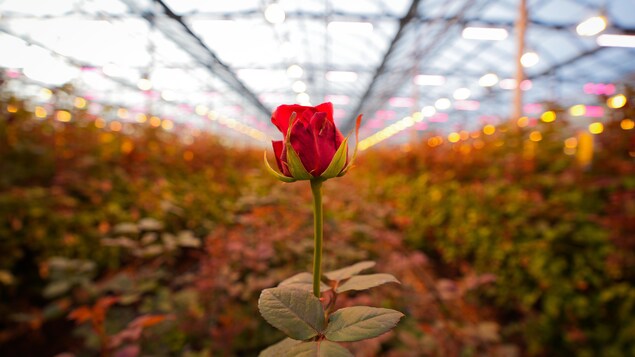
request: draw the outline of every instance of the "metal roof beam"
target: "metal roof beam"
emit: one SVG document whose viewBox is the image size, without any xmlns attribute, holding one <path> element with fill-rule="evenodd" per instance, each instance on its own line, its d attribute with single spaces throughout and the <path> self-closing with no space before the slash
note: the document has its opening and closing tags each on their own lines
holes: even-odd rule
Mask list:
<svg viewBox="0 0 635 357">
<path fill-rule="evenodd" d="M 354 110 L 352 112 L 355 117 L 364 105 L 371 93 L 379 78 L 384 74 L 390 57 L 395 50 L 397 44 L 402 37 L 406 26 L 417 16 L 420 0 L 413 0 L 408 11 L 404 17 L 399 20 L 399 27 L 386 52 L 380 64 L 377 68 L 372 78 L 365 91 Z M 353 125 L 353 119 L 349 118 L 343 127 L 343 131 L 347 132 L 351 130 Z"/>
<path fill-rule="evenodd" d="M 150 13 L 145 9 L 137 4 L 137 0 L 121 0 L 134 12 L 143 13 L 146 20 L 150 23 L 156 25 L 164 34 L 168 38 L 174 42 L 191 56 L 197 62 L 227 84 L 267 117 L 271 116 L 271 109 L 265 106 L 258 98 L 255 93 L 248 89 L 231 68 L 221 61 L 217 55 L 191 30 L 182 17 L 176 14 L 161 0 L 153 0 L 158 6 L 166 17 L 172 21 L 185 32 L 185 36 L 178 36 L 168 30 L 169 24 L 161 25 L 162 17 L 156 17 L 154 13 Z M 190 42 L 186 41 L 189 37 Z"/>
</svg>

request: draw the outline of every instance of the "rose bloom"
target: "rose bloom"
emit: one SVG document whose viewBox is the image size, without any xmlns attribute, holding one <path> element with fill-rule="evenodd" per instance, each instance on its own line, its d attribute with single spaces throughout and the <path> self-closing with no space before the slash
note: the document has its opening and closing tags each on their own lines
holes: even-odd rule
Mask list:
<svg viewBox="0 0 635 357">
<path fill-rule="evenodd" d="M 285 176 L 293 177 L 289 169 L 287 161 L 287 151 L 284 144 L 289 134 L 290 144 L 298 155 L 306 171 L 314 177 L 319 177 L 327 168 L 333 159 L 336 152 L 344 140 L 344 137 L 334 124 L 332 103 L 328 102 L 314 107 L 297 105 L 281 105 L 274 112 L 271 119 L 273 124 L 282 132 L 284 139 L 280 141 L 272 141 L 278 167 Z M 289 132 L 289 126 L 290 116 L 295 112 L 296 117 Z"/>
</svg>

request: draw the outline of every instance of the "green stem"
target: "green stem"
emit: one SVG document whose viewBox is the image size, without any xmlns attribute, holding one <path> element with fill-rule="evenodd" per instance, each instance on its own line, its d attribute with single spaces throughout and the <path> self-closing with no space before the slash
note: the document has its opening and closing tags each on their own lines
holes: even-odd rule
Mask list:
<svg viewBox="0 0 635 357">
<path fill-rule="evenodd" d="M 314 224 L 314 248 L 313 271 L 313 292 L 316 297 L 320 298 L 321 265 L 322 253 L 323 231 L 323 218 L 322 195 L 322 184 L 323 180 L 319 179 L 314 179 L 310 181 L 311 183 L 311 188 L 313 196 Z"/>
</svg>

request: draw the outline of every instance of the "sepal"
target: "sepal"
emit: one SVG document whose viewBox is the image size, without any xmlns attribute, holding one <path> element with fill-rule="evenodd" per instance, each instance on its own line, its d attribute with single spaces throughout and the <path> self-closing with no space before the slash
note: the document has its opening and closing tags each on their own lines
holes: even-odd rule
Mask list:
<svg viewBox="0 0 635 357">
<path fill-rule="evenodd" d="M 347 165 L 341 171 L 337 176 L 340 177 L 346 174 L 348 171 L 353 165 L 358 153 L 359 131 L 361 124 L 362 118 L 362 114 L 359 114 L 356 119 L 355 136 L 355 145 L 354 149 L 353 154 Z M 349 138 L 352 133 L 347 136 L 347 140 Z"/>
<path fill-rule="evenodd" d="M 264 154 L 264 158 L 265 166 L 268 172 L 277 179 L 283 182 L 290 183 L 296 181 L 294 178 L 283 175 L 279 173 L 271 167 L 267 159 L 267 155 L 265 150 Z"/>
<path fill-rule="evenodd" d="M 320 176 L 321 178 L 326 179 L 337 177 L 344 168 L 347 162 L 348 146 L 348 138 L 345 138 L 342 142 L 340 146 L 334 155 L 332 160 L 329 165 L 326 169 Z"/>
</svg>

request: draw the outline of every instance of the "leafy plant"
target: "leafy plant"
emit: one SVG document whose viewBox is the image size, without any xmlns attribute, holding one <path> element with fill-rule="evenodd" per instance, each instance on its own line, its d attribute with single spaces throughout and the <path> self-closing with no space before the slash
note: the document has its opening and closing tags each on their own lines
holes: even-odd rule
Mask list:
<svg viewBox="0 0 635 357">
<path fill-rule="evenodd" d="M 339 294 L 351 290 L 361 291 L 390 282 L 399 283 L 395 277 L 389 274 L 379 274 L 357 275 L 362 271 L 376 265 L 371 261 L 364 261 L 348 267 L 325 273 L 328 283 L 320 282 L 320 292 L 330 295 L 325 307 L 321 301 L 327 298 L 318 298 L 311 293 L 313 277 L 310 273 L 301 273 L 283 281 L 275 288 L 262 290 L 258 304 L 260 313 L 270 324 L 282 331 L 290 337 L 262 351 L 261 356 L 296 356 L 300 355 L 319 356 L 353 356 L 344 348 L 332 342 L 353 342 L 376 337 L 393 329 L 404 315 L 396 310 L 363 306 L 343 308 L 333 311 Z"/>
</svg>

